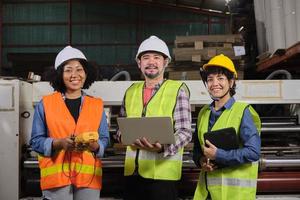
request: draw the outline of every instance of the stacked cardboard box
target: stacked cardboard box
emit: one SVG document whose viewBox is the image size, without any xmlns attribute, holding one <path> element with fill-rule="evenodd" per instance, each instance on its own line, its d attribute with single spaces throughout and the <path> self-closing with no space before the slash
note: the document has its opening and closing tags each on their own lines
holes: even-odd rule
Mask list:
<svg viewBox="0 0 300 200">
<path fill-rule="evenodd" d="M 184 66 L 193 65 L 197 64 L 200 67 L 213 57 L 220 54 L 224 54 L 233 60 L 238 71 L 243 71 L 242 67 L 240 64 L 242 60 L 242 56 L 245 50 L 244 47 L 244 42 L 242 36 L 238 34 L 234 34 L 230 35 L 206 35 L 184 36 L 176 36 L 175 43 L 175 47 L 173 50 L 176 66 L 181 66 L 180 63 L 184 63 Z M 179 78 L 179 77 L 183 78 L 187 73 L 187 79 L 194 80 L 200 78 L 199 72 L 194 69 L 189 70 L 186 66 L 185 70 L 179 69 L 182 71 L 178 72 L 177 70 L 170 70 L 169 76 Z M 239 79 L 243 79 L 243 75 L 240 75 Z M 192 75 L 192 73 L 197 73 L 197 75 Z M 243 74 L 242 72 L 238 74 Z M 190 62 L 190 64 L 187 63 Z"/>
<path fill-rule="evenodd" d="M 173 62 L 169 64 L 165 71 L 167 74 L 169 79 L 178 80 L 201 80 L 200 71 L 199 72 L 201 65 L 198 64 L 200 63 L 185 61 L 181 62 Z"/>
<path fill-rule="evenodd" d="M 236 34 L 234 35 L 210 35 L 188 36 L 176 36 L 175 44 L 175 48 L 173 49 L 173 53 L 176 61 L 187 61 L 200 62 L 208 60 L 214 56 L 219 54 L 223 54 L 229 57 L 234 60 L 241 59 L 241 56 L 235 54 L 238 53 L 234 51 L 234 47 L 243 47 L 244 45 L 243 39 L 241 35 Z"/>
</svg>

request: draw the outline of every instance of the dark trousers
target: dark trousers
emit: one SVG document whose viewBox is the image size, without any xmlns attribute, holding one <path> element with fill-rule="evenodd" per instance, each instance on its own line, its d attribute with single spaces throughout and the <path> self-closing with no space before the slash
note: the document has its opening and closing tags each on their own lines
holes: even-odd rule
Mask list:
<svg viewBox="0 0 300 200">
<path fill-rule="evenodd" d="M 138 175 L 135 175 L 131 176 L 126 176 L 125 179 L 124 196 L 124 200 L 176 200 L 178 199 L 177 194 L 177 182 L 179 181 L 170 181 L 160 180 L 146 179 Z"/>
</svg>

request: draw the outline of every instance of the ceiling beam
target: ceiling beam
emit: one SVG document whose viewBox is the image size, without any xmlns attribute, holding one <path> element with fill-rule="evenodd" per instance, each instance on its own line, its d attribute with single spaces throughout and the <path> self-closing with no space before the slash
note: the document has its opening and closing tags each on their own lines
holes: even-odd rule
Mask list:
<svg viewBox="0 0 300 200">
<path fill-rule="evenodd" d="M 116 2 L 120 2 L 134 4 L 144 6 L 151 6 L 169 9 L 171 9 L 189 12 L 193 13 L 209 15 L 214 16 L 224 17 L 228 17 L 228 16 L 222 13 L 211 12 L 211 11 L 197 7 L 189 6 L 187 6 L 180 4 L 179 5 L 177 0 L 173 3 L 164 3 L 161 1 L 159 2 L 155 1 L 137 0 L 117 0 L 113 1 L 109 0 L 97 0 L 100 1 L 107 1 L 111 3 Z M 205 0 L 202 0 L 202 4 L 203 2 Z"/>
</svg>

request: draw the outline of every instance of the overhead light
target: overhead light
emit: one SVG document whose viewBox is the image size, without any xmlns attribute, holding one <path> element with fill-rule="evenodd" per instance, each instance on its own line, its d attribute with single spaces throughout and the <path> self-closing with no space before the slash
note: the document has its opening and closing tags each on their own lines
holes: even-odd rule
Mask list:
<svg viewBox="0 0 300 200">
<path fill-rule="evenodd" d="M 241 26 L 238 30 L 238 32 L 241 32 L 244 28 L 244 26 Z"/>
<path fill-rule="evenodd" d="M 231 0 L 225 0 L 226 3 L 224 4 L 227 6 Z"/>
<path fill-rule="evenodd" d="M 225 5 L 225 9 L 224 12 L 226 15 L 230 15 L 231 14 L 230 11 L 230 6 L 229 5 Z"/>
<path fill-rule="evenodd" d="M 212 9 L 208 9 L 209 12 L 222 13 L 222 11 Z"/>
</svg>

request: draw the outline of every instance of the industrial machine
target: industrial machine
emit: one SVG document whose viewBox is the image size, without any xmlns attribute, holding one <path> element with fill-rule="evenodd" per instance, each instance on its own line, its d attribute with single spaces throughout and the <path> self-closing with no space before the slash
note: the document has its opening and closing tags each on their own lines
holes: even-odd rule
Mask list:
<svg viewBox="0 0 300 200">
<path fill-rule="evenodd" d="M 262 145 L 258 183 L 258 194 L 293 195 L 300 196 L 300 89 L 300 80 L 242 80 L 237 82 L 237 93 L 234 97 L 238 100 L 248 102 L 254 106 L 261 116 L 262 120 Z M 41 196 L 39 185 L 39 171 L 36 152 L 31 151 L 29 144 L 34 107 L 41 99 L 43 95 L 49 94 L 52 90 L 48 82 L 37 82 L 31 83 L 14 79 L 10 80 L 0 79 L 0 131 L 1 135 L 0 156 L 1 163 L 0 176 L 0 199 L 14 199 L 25 198 L 29 196 Z M 114 143 L 113 136 L 116 131 L 116 120 L 125 90 L 131 85 L 133 81 L 101 81 L 93 84 L 87 92 L 91 95 L 100 97 L 104 100 L 106 112 L 109 120 L 112 145 L 107 150 L 103 159 L 103 189 L 100 193 L 102 197 L 122 198 L 123 167 L 125 152 L 125 147 L 118 143 Z M 198 178 L 199 170 L 192 161 L 192 143 L 185 148 L 183 166 L 183 175 L 179 185 L 179 195 L 186 200 L 193 195 Z M 185 81 L 191 92 L 191 98 L 193 122 L 193 127 L 195 127 L 196 118 L 201 106 L 212 101 L 201 81 Z"/>
</svg>

